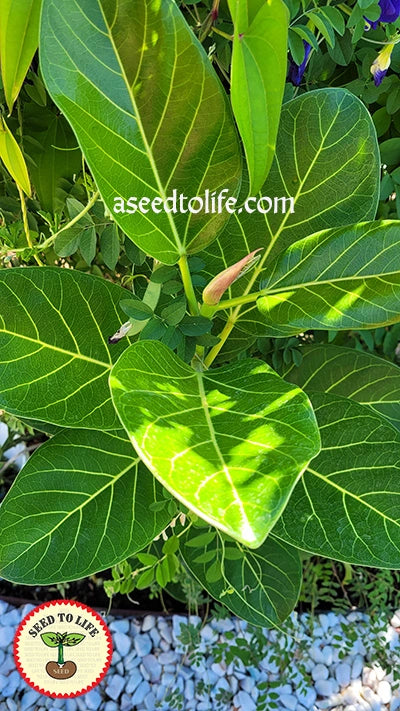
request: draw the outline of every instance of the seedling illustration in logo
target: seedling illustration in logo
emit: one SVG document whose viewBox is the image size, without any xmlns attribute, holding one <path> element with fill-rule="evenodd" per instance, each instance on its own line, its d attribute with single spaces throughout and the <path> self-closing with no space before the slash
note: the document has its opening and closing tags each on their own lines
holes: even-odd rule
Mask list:
<svg viewBox="0 0 400 711">
<path fill-rule="evenodd" d="M 52 698 L 70 699 L 87 693 L 102 681 L 110 666 L 112 655 L 112 641 L 110 632 L 102 615 L 86 605 L 75 600 L 67 600 L 63 599 L 46 602 L 31 610 L 23 619 L 17 629 L 14 641 L 14 656 L 17 669 L 27 684 L 36 691 Z"/>
<path fill-rule="evenodd" d="M 55 679 L 69 679 L 77 672 L 77 665 L 72 660 L 64 661 L 64 647 L 73 647 L 79 644 L 85 638 L 85 634 L 70 633 L 48 632 L 40 635 L 42 640 L 47 647 L 58 648 L 58 657 L 57 661 L 48 661 L 46 665 L 46 671 L 49 676 Z"/>
</svg>

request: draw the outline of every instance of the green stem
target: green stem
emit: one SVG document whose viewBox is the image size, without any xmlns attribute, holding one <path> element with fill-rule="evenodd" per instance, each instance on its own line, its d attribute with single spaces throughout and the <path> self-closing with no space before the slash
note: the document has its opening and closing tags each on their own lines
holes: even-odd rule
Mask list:
<svg viewBox="0 0 400 711">
<path fill-rule="evenodd" d="M 213 26 L 212 28 L 212 32 L 217 34 L 231 41 L 233 41 L 233 35 L 229 35 L 229 34 Z"/>
<path fill-rule="evenodd" d="M 93 206 L 97 200 L 99 196 L 99 191 L 96 191 L 91 198 L 87 204 L 79 214 L 75 216 L 72 220 L 62 227 L 62 228 L 52 235 L 39 246 L 40 250 L 44 250 L 51 246 L 59 235 L 64 231 L 68 229 L 78 222 L 84 215 L 88 213 Z"/>
<path fill-rule="evenodd" d="M 204 367 L 209 368 L 212 363 L 215 359 L 229 336 L 235 324 L 237 317 L 235 311 L 233 315 L 226 323 L 224 328 L 219 336 L 220 340 L 210 351 L 204 361 Z M 239 310 L 239 306 L 237 310 Z"/>
<path fill-rule="evenodd" d="M 213 307 L 215 311 L 220 311 L 232 307 L 238 306 L 255 301 L 266 292 L 262 290 L 261 291 L 255 292 L 245 295 L 236 297 L 231 299 L 223 300 Z"/>
<path fill-rule="evenodd" d="M 179 259 L 179 266 L 186 297 L 188 302 L 190 313 L 194 316 L 199 314 L 199 308 L 194 290 L 186 254 Z"/>
<path fill-rule="evenodd" d="M 64 644 L 60 643 L 58 645 L 58 658 L 57 662 L 59 665 L 63 665 L 64 663 L 63 645 Z"/>
<path fill-rule="evenodd" d="M 23 221 L 24 230 L 27 243 L 29 248 L 33 248 L 28 221 L 27 209 L 26 206 L 25 197 L 23 191 L 17 183 L 16 183 L 20 199 L 21 208 Z M 36 261 L 39 266 L 44 266 L 38 256 L 35 253 L 34 257 Z"/>
</svg>

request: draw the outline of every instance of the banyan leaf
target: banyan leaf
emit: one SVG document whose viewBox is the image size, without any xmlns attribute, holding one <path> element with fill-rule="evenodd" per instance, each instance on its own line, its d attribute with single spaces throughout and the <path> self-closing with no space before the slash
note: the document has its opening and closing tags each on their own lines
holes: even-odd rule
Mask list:
<svg viewBox="0 0 400 711">
<path fill-rule="evenodd" d="M 245 150 L 250 179 L 249 194 L 254 196 L 261 188 L 269 172 L 273 159 L 286 76 L 287 41 L 289 13 L 283 0 L 268 0 L 267 2 L 249 3 L 245 0 L 229 0 L 229 6 L 234 24 L 233 51 L 231 69 L 231 98 L 233 110 Z M 246 13 L 246 5 L 256 5 Z M 251 11 L 255 9 L 255 16 Z"/>
<path fill-rule="evenodd" d="M 384 359 L 369 353 L 333 345 L 320 343 L 301 348 L 303 358 L 300 367 L 290 366 L 284 374 L 284 378 L 296 384 L 307 392 L 325 392 L 349 398 L 370 407 L 376 412 L 389 420 L 396 428 L 400 430 L 400 370 L 398 366 Z"/>
<path fill-rule="evenodd" d="M 268 214 L 241 212 L 233 215 L 226 228 L 212 245 L 208 246 L 202 255 L 206 264 L 205 270 L 208 280 L 255 249 L 264 248 L 260 261 L 254 270 L 232 285 L 226 298 L 240 296 L 246 287 L 255 292 L 268 271 L 271 260 L 297 240 L 322 230 L 374 218 L 379 198 L 380 161 L 375 129 L 367 109 L 357 98 L 345 90 L 335 88 L 311 91 L 283 105 L 274 161 L 266 182 L 259 193 L 264 196 L 293 198 L 294 208 L 292 213 L 290 203 L 281 201 Z M 264 333 L 264 326 L 256 307 L 249 304 L 241 313 L 238 322 L 242 329 L 252 333 Z"/>
<path fill-rule="evenodd" d="M 42 445 L 29 459 L 0 506 L 0 576 L 17 583 L 44 585 L 82 578 L 108 568 L 135 554 L 148 545 L 168 524 L 171 518 L 166 508 L 156 511 L 149 509 L 149 505 L 165 498 L 162 488 L 136 456 L 124 432 L 108 432 L 88 430 L 64 430 Z"/>
<path fill-rule="evenodd" d="M 0 271 L 0 407 L 19 417 L 70 427 L 110 430 L 120 426 L 111 401 L 107 380 L 112 364 L 128 344 L 127 338 L 109 347 L 106 339 L 115 332 L 126 318 L 117 305 L 127 292 L 119 286 L 97 277 L 73 270 L 47 267 L 5 269 Z"/>
<path fill-rule="evenodd" d="M 301 582 L 301 565 L 298 551 L 271 535 L 255 550 L 251 550 L 232 540 L 223 539 L 218 535 L 205 545 L 204 553 L 211 555 L 211 559 L 200 560 L 199 550 L 191 546 L 192 528 L 184 535 L 180 551 L 189 570 L 213 598 L 225 605 L 233 614 L 255 625 L 266 627 L 278 625 L 289 615 L 297 601 Z M 211 568 L 213 575 L 209 574 Z"/>
<path fill-rule="evenodd" d="M 49 647 L 57 647 L 59 643 L 59 637 L 58 633 L 54 633 L 49 632 L 45 633 L 42 633 L 40 636 L 45 645 Z"/>
<path fill-rule="evenodd" d="M 257 300 L 257 305 L 266 324 L 266 334 L 272 336 L 289 336 L 308 329 L 328 329 L 332 330 L 365 329 L 386 325 L 400 320 L 400 269 L 398 257 L 400 245 L 400 221 L 380 221 L 348 226 L 320 232 L 294 243 L 270 265 L 263 287 L 267 293 Z"/>
<path fill-rule="evenodd" d="M 367 407 L 351 400 L 331 394 L 312 393 L 311 397 L 320 429 L 322 441 L 322 451 L 311 463 L 296 486 L 287 506 L 273 531 L 281 540 L 307 551 L 353 564 L 396 569 L 400 568 L 400 434 L 387 420 Z"/>
<path fill-rule="evenodd" d="M 110 379 L 113 400 L 121 420 L 138 454 L 161 483 L 182 502 L 205 520 L 251 547 L 260 545 L 279 516 L 298 478 L 310 460 L 319 450 L 319 437 L 312 409 L 307 398 L 301 390 L 288 385 L 265 363 L 254 359 L 237 362 L 229 366 L 205 372 L 195 371 L 160 342 L 139 341 L 127 349 L 113 369 Z"/>
<path fill-rule="evenodd" d="M 193 196 L 226 188 L 234 195 L 238 192 L 241 174 L 241 158 L 237 136 L 227 97 L 206 54 L 174 1 L 126 0 L 44 0 L 41 27 L 41 63 L 43 75 L 50 94 L 71 124 L 105 202 L 110 210 L 132 196 L 140 198 L 158 199 L 157 213 L 137 211 L 133 214 L 115 212 L 114 217 L 125 233 L 145 252 L 167 264 L 176 263 L 181 255 L 198 251 L 211 242 L 230 216 L 225 211 L 211 215 L 203 211 L 197 214 L 160 211 L 160 202 L 174 193 Z"/>
</svg>

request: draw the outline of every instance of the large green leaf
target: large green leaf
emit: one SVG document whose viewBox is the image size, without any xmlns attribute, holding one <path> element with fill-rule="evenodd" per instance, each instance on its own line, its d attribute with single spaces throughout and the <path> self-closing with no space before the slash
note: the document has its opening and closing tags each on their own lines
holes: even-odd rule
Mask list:
<svg viewBox="0 0 400 711">
<path fill-rule="evenodd" d="M 29 268 L 5 269 L 0 271 L 0 407 L 17 416 L 64 426 L 97 429 L 115 429 L 119 423 L 111 401 L 107 380 L 112 365 L 127 344 L 125 340 L 109 347 L 106 339 L 119 328 L 124 316 L 118 305 L 127 292 L 120 287 L 100 278 L 79 272 L 60 268 Z"/>
<path fill-rule="evenodd" d="M 192 573 L 213 598 L 224 604 L 233 614 L 253 624 L 265 627 L 278 625 L 290 614 L 297 601 L 301 582 L 301 565 L 298 551 L 278 540 L 272 534 L 257 550 L 250 550 L 231 540 L 227 540 L 216 534 L 213 538 L 211 530 L 206 543 L 196 548 L 196 537 L 204 535 L 202 530 L 192 528 L 185 536 L 180 549 L 185 562 Z"/>
<path fill-rule="evenodd" d="M 244 146 L 250 179 L 250 194 L 255 195 L 262 187 L 270 169 L 273 159 L 287 69 L 287 42 L 289 14 L 286 6 L 282 0 L 271 0 L 256 3 L 258 11 L 253 18 L 244 11 L 248 0 L 228 0 L 234 26 L 233 52 L 231 70 L 231 99 L 235 117 Z"/>
<path fill-rule="evenodd" d="M 265 321 L 267 334 L 271 336 L 287 336 L 309 329 L 363 329 L 386 325 L 400 320 L 400 266 L 398 257 L 400 246 L 400 222 L 381 221 L 328 230 L 310 236 L 295 243 L 282 253 L 270 267 L 263 286 L 268 293 L 257 300 L 257 305 Z"/>
<path fill-rule="evenodd" d="M 173 189 L 189 197 L 226 188 L 233 194 L 240 188 L 241 160 L 237 137 L 227 98 L 207 56 L 173 0 L 48 0 L 44 0 L 41 33 L 41 53 L 42 69 L 49 93 L 71 123 L 106 204 L 112 210 L 115 198 L 120 196 L 126 200 L 131 196 L 164 199 L 172 194 Z M 115 214 L 115 218 L 127 235 L 147 253 L 168 264 L 175 263 L 184 252 L 196 252 L 212 241 L 229 217 L 227 212 L 211 215 L 204 212 L 197 214 L 151 213 Z"/>
<path fill-rule="evenodd" d="M 0 575 L 13 582 L 44 585 L 81 578 L 105 569 L 133 555 L 149 544 L 168 524 L 170 518 L 166 509 L 156 512 L 149 510 L 150 503 L 165 499 L 162 488 L 133 452 L 124 432 L 109 432 L 82 430 L 65 430 L 44 444 L 34 453 L 18 476 L 0 508 Z"/>
<path fill-rule="evenodd" d="M 252 359 L 203 373 L 195 371 L 160 342 L 142 341 L 134 344 L 123 354 L 113 369 L 110 379 L 114 404 L 138 454 L 157 478 L 180 500 L 204 519 L 250 547 L 256 547 L 262 543 L 284 506 L 298 478 L 308 462 L 319 450 L 319 437 L 312 409 L 307 398 L 299 388 L 288 385 L 265 363 Z"/>
<path fill-rule="evenodd" d="M 38 45 L 39 27 L 39 22 L 42 0 L 2 0 L 1 7 L 0 38 L 0 58 L 2 82 L 6 99 L 10 112 L 18 95 L 28 69 Z"/>
<path fill-rule="evenodd" d="M 291 365 L 284 375 L 285 379 L 298 385 L 307 392 L 317 391 L 330 393 L 349 398 L 368 406 L 388 419 L 395 426 L 400 430 L 400 368 L 396 365 L 372 354 L 329 344 L 316 344 L 302 348 L 303 361 L 299 368 Z"/>
<path fill-rule="evenodd" d="M 322 449 L 298 483 L 283 514 L 274 529 L 274 534 L 285 541 L 302 549 L 328 557 L 356 564 L 400 569 L 400 434 L 389 422 L 369 408 L 353 401 L 330 394 L 314 393 L 311 396 L 321 433 Z"/>
<path fill-rule="evenodd" d="M 251 280 L 253 292 L 258 288 L 259 281 L 272 258 L 295 241 L 318 231 L 374 218 L 379 198 L 380 158 L 374 125 L 366 108 L 357 98 L 344 90 L 334 88 L 309 92 L 285 104 L 282 110 L 275 157 L 269 176 L 261 191 L 261 195 L 275 197 L 292 196 L 294 200 L 294 213 L 290 212 L 288 203 L 286 212 L 269 213 L 264 215 L 256 211 L 250 214 L 243 210 L 234 214 L 222 234 L 202 254 L 209 279 L 257 248 L 265 247 L 258 267 L 231 286 L 229 297 L 240 296 Z M 263 333 L 264 327 L 256 308 L 248 305 L 240 319 L 244 331 Z"/>
</svg>

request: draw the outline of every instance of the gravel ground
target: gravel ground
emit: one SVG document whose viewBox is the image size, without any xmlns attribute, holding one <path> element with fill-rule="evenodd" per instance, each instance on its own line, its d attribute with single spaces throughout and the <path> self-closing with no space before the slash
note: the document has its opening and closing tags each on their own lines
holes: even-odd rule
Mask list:
<svg viewBox="0 0 400 711">
<path fill-rule="evenodd" d="M 370 617 L 359 612 L 352 612 L 346 616 L 330 613 L 314 616 L 293 614 L 284 627 L 285 632 L 274 630 L 257 630 L 236 619 L 211 619 L 202 627 L 200 618 L 175 615 L 170 619 L 149 615 L 140 620 L 136 618 L 106 618 L 113 635 L 114 651 L 111 669 L 102 683 L 86 695 L 70 700 L 51 700 L 30 689 L 16 671 L 12 655 L 12 643 L 17 624 L 34 606 L 15 608 L 0 600 L 0 711 L 37 711 L 61 709 L 68 711 L 127 711 L 131 709 L 173 711 L 315 711 L 319 709 L 335 709 L 339 711 L 377 711 L 381 709 L 400 710 L 400 691 L 396 691 L 396 668 L 400 673 L 400 610 L 389 623 L 385 615 Z"/>
</svg>

